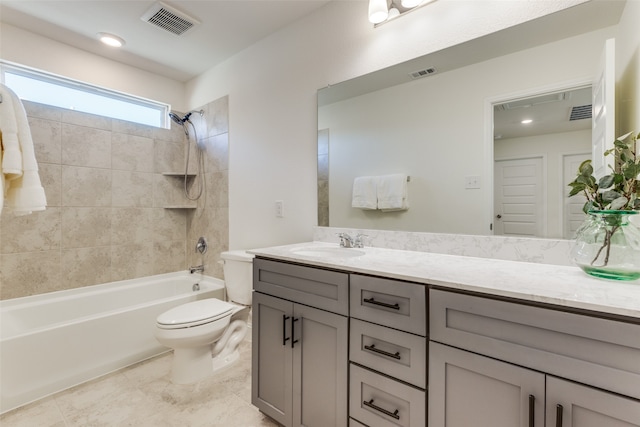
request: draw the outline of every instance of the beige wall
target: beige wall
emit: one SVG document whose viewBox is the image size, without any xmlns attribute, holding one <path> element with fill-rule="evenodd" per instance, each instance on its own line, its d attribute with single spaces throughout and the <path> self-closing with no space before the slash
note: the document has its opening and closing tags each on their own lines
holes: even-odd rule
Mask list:
<svg viewBox="0 0 640 427">
<path fill-rule="evenodd" d="M 166 130 L 29 102 L 25 102 L 41 176 L 47 197 L 48 209 L 18 218 L 5 210 L 0 217 L 0 298 L 6 299 L 186 269 L 189 262 L 204 260 L 191 257 L 196 241 L 192 236 L 209 235 L 213 244 L 204 261 L 212 267 L 208 274 L 222 277 L 217 264 L 217 255 L 227 247 L 227 118 L 227 102 L 225 98 L 204 107 L 206 120 L 201 135 L 207 144 L 206 176 L 212 182 L 201 202 L 187 202 L 183 194 L 182 178 L 162 176 L 162 172 L 184 172 L 184 142 L 183 129 Z M 167 209 L 163 207 L 186 204 L 199 205 L 197 210 Z M 206 224 L 198 218 L 208 218 Z"/>
</svg>

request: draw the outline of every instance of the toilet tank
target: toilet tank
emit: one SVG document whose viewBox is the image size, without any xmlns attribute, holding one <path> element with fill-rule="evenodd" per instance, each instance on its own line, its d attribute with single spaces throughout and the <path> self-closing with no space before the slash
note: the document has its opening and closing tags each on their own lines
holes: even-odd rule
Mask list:
<svg viewBox="0 0 640 427">
<path fill-rule="evenodd" d="M 253 270 L 252 264 L 254 256 L 243 250 L 234 250 L 230 251 L 222 252 L 220 256 L 223 263 L 224 279 L 229 301 L 244 305 L 251 305 L 252 300 Z"/>
</svg>

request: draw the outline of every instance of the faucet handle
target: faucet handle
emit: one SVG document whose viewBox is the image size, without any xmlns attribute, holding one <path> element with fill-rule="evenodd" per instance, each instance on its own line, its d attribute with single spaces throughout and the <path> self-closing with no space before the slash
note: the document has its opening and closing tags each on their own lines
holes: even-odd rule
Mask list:
<svg viewBox="0 0 640 427">
<path fill-rule="evenodd" d="M 340 247 L 343 247 L 348 248 L 352 247 L 353 241 L 352 237 L 348 234 L 343 232 L 339 233 L 337 233 L 337 235 L 340 239 Z"/>
<path fill-rule="evenodd" d="M 355 238 L 354 241 L 354 247 L 359 248 L 363 248 L 364 246 L 364 238 L 367 237 L 368 237 L 368 235 L 360 233 L 358 233 Z"/>
</svg>

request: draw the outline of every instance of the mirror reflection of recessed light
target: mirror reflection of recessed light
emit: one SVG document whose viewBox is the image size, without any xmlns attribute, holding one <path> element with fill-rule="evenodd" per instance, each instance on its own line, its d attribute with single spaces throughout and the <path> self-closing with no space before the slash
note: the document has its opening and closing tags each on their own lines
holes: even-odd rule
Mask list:
<svg viewBox="0 0 640 427">
<path fill-rule="evenodd" d="M 120 47 L 124 45 L 125 43 L 124 39 L 121 38 L 112 34 L 106 33 L 100 32 L 102 33 L 98 33 L 98 37 L 101 42 L 109 46 L 116 47 Z"/>
<path fill-rule="evenodd" d="M 521 123 L 524 124 L 529 124 L 533 122 L 533 120 L 531 119 L 524 119 L 526 120 L 522 120 Z"/>
</svg>

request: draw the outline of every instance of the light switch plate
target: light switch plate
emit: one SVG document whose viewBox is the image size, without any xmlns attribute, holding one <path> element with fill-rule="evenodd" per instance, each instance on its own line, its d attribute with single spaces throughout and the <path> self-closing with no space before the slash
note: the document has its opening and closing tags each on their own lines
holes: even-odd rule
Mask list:
<svg viewBox="0 0 640 427">
<path fill-rule="evenodd" d="M 465 179 L 465 189 L 479 189 L 481 188 L 480 181 L 480 176 L 466 176 Z"/>
</svg>

